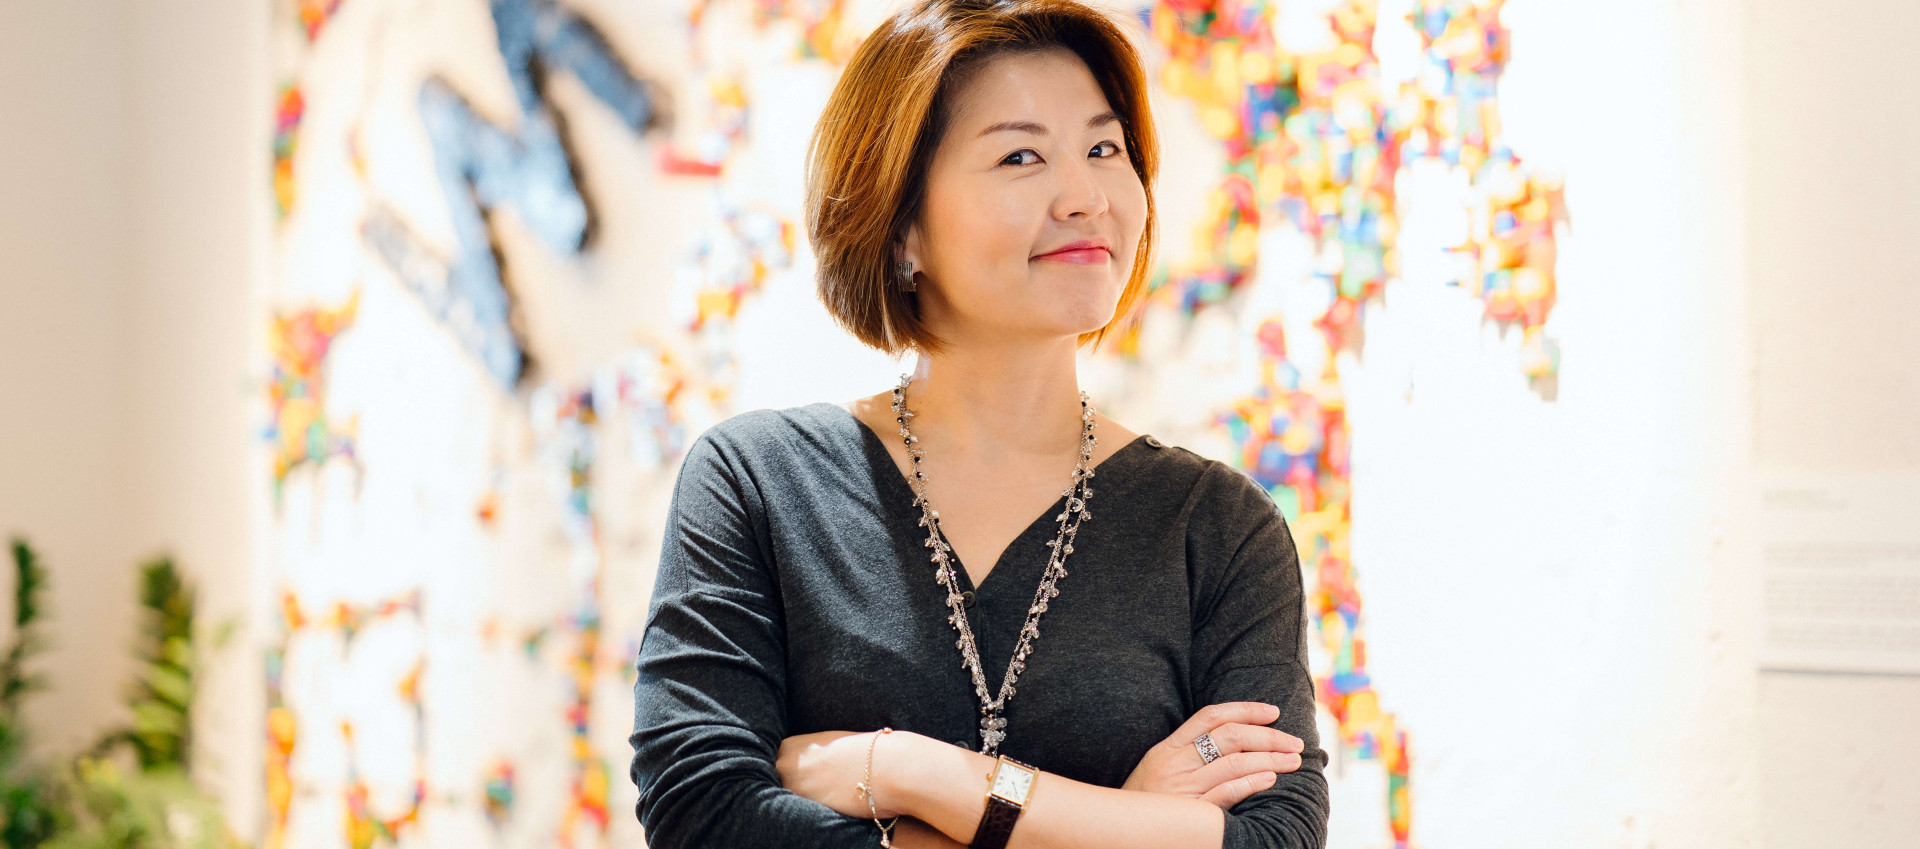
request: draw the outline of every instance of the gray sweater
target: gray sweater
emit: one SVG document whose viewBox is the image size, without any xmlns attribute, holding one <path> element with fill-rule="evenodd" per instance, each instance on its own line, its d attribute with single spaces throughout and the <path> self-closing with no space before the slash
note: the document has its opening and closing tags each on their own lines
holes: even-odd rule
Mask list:
<svg viewBox="0 0 1920 849">
<path fill-rule="evenodd" d="M 636 811 L 652 848 L 877 847 L 880 834 L 871 819 L 843 815 L 783 788 L 773 763 L 784 737 L 829 730 L 869 731 L 888 725 L 979 751 L 977 702 L 927 549 L 911 487 L 876 433 L 837 404 L 739 413 L 705 432 L 688 451 L 672 498 L 658 574 L 639 651 L 630 775 L 640 791 Z M 1288 525 L 1262 487 L 1232 467 L 1142 434 L 1097 465 L 1085 519 L 1008 708 L 1003 754 L 1077 781 L 1119 788 L 1145 752 L 1205 704 L 1262 700 L 1282 708 L 1274 727 L 1305 740 L 1302 766 L 1227 812 L 1224 849 L 1323 847 L 1330 808 L 1306 656 L 1302 575 Z M 997 692 L 1046 563 L 1064 497 L 1013 540 L 978 588 L 957 568 L 990 692 Z"/>
</svg>

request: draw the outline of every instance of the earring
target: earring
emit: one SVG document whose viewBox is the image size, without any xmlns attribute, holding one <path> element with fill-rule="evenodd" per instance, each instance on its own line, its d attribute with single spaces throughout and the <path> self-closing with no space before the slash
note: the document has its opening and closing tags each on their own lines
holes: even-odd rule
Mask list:
<svg viewBox="0 0 1920 849">
<path fill-rule="evenodd" d="M 894 264 L 897 287 L 904 291 L 916 291 L 916 286 L 913 274 L 915 265 L 910 261 L 901 261 Z"/>
</svg>

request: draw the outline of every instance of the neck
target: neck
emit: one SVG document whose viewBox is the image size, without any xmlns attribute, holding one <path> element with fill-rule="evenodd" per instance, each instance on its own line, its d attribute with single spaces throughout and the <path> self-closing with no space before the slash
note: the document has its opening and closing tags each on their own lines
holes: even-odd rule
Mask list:
<svg viewBox="0 0 1920 849">
<path fill-rule="evenodd" d="M 1024 348 L 1000 346 L 965 351 L 956 345 L 938 356 L 919 355 L 906 394 L 906 406 L 916 414 L 909 424 L 928 450 L 982 465 L 1050 461 L 1079 453 L 1082 424 L 1074 340 L 1070 338 Z"/>
</svg>

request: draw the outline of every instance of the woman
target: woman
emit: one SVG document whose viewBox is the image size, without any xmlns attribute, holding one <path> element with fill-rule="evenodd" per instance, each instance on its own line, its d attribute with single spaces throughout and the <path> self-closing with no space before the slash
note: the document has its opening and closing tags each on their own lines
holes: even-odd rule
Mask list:
<svg viewBox="0 0 1920 849">
<path fill-rule="evenodd" d="M 852 402 L 742 413 L 708 430 L 688 452 L 675 492 L 639 662 L 631 774 L 641 791 L 637 812 L 653 848 L 698 847 L 1316 847 L 1324 844 L 1328 803 L 1306 656 L 1301 578 L 1288 527 L 1265 492 L 1242 473 L 1099 416 L 1076 384 L 1076 350 L 1101 338 L 1143 293 L 1151 250 L 1156 144 L 1138 57 L 1111 20 L 1070 0 L 926 0 L 887 21 L 861 45 L 826 107 L 809 152 L 808 220 L 826 306 L 860 340 L 890 353 L 918 352 L 916 367 L 895 389 Z"/>
</svg>

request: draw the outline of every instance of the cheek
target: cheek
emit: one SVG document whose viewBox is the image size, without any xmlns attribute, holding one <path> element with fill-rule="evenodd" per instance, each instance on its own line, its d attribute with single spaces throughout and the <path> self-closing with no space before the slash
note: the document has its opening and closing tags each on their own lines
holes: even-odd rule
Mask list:
<svg viewBox="0 0 1920 849">
<path fill-rule="evenodd" d="M 1145 189 L 1138 177 L 1129 170 L 1124 189 L 1116 194 L 1125 199 L 1124 207 L 1129 225 L 1137 230 L 1143 225 L 1147 207 L 1147 197 Z"/>
<path fill-rule="evenodd" d="M 1109 214 L 1113 216 L 1119 228 L 1119 234 L 1125 245 L 1130 267 L 1131 255 L 1138 252 L 1140 238 L 1144 232 L 1147 209 L 1147 198 L 1145 190 L 1138 177 L 1129 169 L 1109 190 Z"/>
<path fill-rule="evenodd" d="M 1035 243 L 1035 237 L 1044 226 L 1048 208 L 1046 199 L 1039 189 L 1040 181 L 1033 181 L 1032 186 L 1017 186 L 1003 189 L 982 200 L 981 208 L 985 215 L 963 223 L 963 227 L 977 230 L 979 239 L 991 242 L 984 245 L 981 260 L 1025 267 Z"/>
<path fill-rule="evenodd" d="M 986 277 L 996 276 L 1014 268 L 1024 272 L 1036 234 L 1044 223 L 1046 208 L 1044 201 L 1025 192 L 1003 188 L 999 191 L 953 192 L 942 198 L 938 220 L 941 244 L 939 250 L 943 264 L 953 268 L 990 272 Z M 972 279 L 986 279 L 978 273 L 966 275 Z"/>
</svg>

